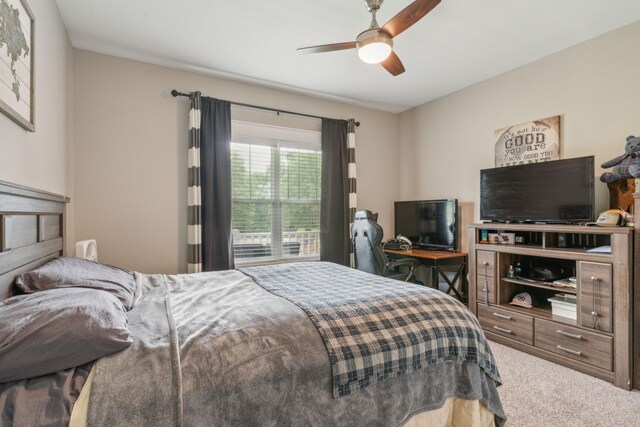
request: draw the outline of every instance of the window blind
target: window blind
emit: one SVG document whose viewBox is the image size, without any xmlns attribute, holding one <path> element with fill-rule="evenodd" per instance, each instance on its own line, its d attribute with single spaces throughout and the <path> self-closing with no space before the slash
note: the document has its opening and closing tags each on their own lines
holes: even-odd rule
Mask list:
<svg viewBox="0 0 640 427">
<path fill-rule="evenodd" d="M 274 132 L 275 127 L 251 124 L 250 132 L 245 124 L 236 126 L 245 132 L 233 134 L 231 146 L 232 190 L 232 225 L 234 236 L 234 254 L 236 265 L 257 262 L 278 262 L 282 260 L 319 259 L 320 197 L 320 187 L 321 155 L 318 131 L 317 140 L 310 139 L 309 131 L 281 128 Z"/>
</svg>

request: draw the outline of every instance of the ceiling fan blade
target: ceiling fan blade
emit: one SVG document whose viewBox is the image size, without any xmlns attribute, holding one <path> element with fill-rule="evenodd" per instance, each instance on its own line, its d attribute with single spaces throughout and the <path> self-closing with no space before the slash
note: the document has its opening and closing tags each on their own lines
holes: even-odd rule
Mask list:
<svg viewBox="0 0 640 427">
<path fill-rule="evenodd" d="M 411 4 L 397 14 L 383 26 L 381 30 L 387 33 L 393 38 L 404 31 L 422 18 L 440 3 L 441 0 L 416 0 Z"/>
<path fill-rule="evenodd" d="M 299 48 L 296 50 L 301 53 L 319 53 L 337 51 L 351 49 L 356 48 L 356 42 L 354 41 L 352 42 L 347 42 L 331 44 L 322 45 Z"/>
<path fill-rule="evenodd" d="M 405 72 L 405 68 L 397 55 L 392 51 L 389 56 L 385 60 L 380 63 L 388 72 L 394 76 L 396 76 Z"/>
</svg>

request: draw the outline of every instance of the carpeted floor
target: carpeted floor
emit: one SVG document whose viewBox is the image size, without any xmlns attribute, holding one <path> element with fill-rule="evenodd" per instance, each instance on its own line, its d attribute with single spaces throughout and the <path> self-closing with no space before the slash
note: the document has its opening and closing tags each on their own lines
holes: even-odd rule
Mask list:
<svg viewBox="0 0 640 427">
<path fill-rule="evenodd" d="M 550 427 L 578 426 L 582 427 L 601 426 L 632 427 L 640 426 L 640 392 L 622 390 L 605 381 L 496 343 L 491 341 L 490 346 L 497 361 L 499 371 L 503 380 L 503 385 L 498 389 L 508 420 L 507 427 L 523 426 Z"/>
</svg>

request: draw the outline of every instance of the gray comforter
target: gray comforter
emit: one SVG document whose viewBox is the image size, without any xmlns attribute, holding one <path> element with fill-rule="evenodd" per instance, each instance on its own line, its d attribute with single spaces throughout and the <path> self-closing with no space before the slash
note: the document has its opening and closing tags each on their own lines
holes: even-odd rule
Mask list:
<svg viewBox="0 0 640 427">
<path fill-rule="evenodd" d="M 90 363 L 76 367 L 41 376 L 12 382 L 0 383 L 0 426 L 5 427 L 15 426 L 24 427 L 60 427 L 69 425 L 72 409 L 79 396 L 94 362 Z"/>
<path fill-rule="evenodd" d="M 135 342 L 128 349 L 96 362 L 88 418 L 90 426 L 119 426 L 142 425 L 166 426 L 257 425 L 342 425 L 393 426 L 401 424 L 414 413 L 439 407 L 451 396 L 483 401 L 496 416 L 496 422 L 501 425 L 504 415 L 494 381 L 475 363 L 443 363 L 383 381 L 335 400 L 332 391 L 332 373 L 326 349 L 317 329 L 304 311 L 292 303 L 265 290 L 238 270 L 188 275 L 136 275 L 144 294 L 129 315 L 129 325 Z"/>
</svg>

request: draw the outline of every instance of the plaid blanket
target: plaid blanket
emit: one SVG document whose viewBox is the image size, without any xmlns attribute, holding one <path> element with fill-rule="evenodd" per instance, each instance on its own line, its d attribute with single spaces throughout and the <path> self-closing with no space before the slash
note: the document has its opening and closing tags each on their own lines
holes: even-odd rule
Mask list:
<svg viewBox="0 0 640 427">
<path fill-rule="evenodd" d="M 440 291 L 378 276 L 334 264 L 322 262 L 309 262 L 245 268 L 239 271 L 250 276 L 263 288 L 294 303 L 305 311 L 318 329 L 328 351 L 333 375 L 333 394 L 335 398 L 351 394 L 352 390 L 363 388 L 389 377 L 402 375 L 435 364 L 449 362 L 457 363 L 470 362 L 478 364 L 488 376 L 500 384 L 501 380 L 492 354 L 478 321 L 464 305 Z"/>
</svg>

